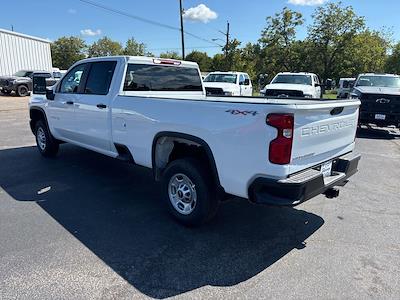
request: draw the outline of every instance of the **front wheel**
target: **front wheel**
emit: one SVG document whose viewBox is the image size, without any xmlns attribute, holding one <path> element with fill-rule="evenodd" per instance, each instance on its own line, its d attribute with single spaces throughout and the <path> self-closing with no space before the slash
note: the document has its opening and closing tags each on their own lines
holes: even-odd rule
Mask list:
<svg viewBox="0 0 400 300">
<path fill-rule="evenodd" d="M 218 208 L 219 201 L 217 195 L 214 183 L 209 179 L 210 177 L 206 170 L 198 160 L 191 158 L 174 160 L 169 163 L 163 175 L 162 184 L 168 207 L 173 216 L 181 223 L 187 226 L 197 226 L 202 224 L 211 219 L 215 214 Z"/>
<path fill-rule="evenodd" d="M 29 90 L 27 86 L 25 85 L 22 85 L 18 86 L 16 90 L 16 94 L 19 96 L 28 96 L 29 94 Z"/>
<path fill-rule="evenodd" d="M 35 128 L 35 132 L 37 147 L 40 153 L 45 157 L 55 157 L 58 152 L 59 148 L 59 144 L 54 138 L 51 134 L 44 121 L 43 120 L 39 120 L 36 124 Z"/>
</svg>

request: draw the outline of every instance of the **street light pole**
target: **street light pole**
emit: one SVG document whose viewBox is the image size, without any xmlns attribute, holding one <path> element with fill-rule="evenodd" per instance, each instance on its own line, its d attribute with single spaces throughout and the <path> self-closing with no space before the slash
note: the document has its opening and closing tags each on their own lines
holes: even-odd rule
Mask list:
<svg viewBox="0 0 400 300">
<path fill-rule="evenodd" d="M 182 58 L 184 61 L 185 57 L 185 53 L 184 36 L 183 19 L 183 15 L 184 11 L 182 5 L 182 0 L 180 0 L 180 17 L 181 31 L 181 35 L 182 51 Z"/>
</svg>

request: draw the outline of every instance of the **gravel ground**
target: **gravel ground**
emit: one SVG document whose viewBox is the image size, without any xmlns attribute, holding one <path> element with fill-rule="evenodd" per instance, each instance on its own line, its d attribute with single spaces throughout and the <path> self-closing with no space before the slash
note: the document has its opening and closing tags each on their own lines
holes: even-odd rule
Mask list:
<svg viewBox="0 0 400 300">
<path fill-rule="evenodd" d="M 295 208 L 276 208 L 252 205 L 242 200 L 236 199 L 223 203 L 215 220 L 200 229 L 186 229 L 172 221 L 162 205 L 159 187 L 152 179 L 151 172 L 147 169 L 130 165 L 71 145 L 62 145 L 57 159 L 44 159 L 38 154 L 28 124 L 27 98 L 0 96 L 0 299 L 124 299 L 177 297 L 182 299 L 233 298 L 262 299 L 400 299 L 400 135 L 399 131 L 386 129 L 360 130 L 357 140 L 357 149 L 362 155 L 359 172 L 341 192 L 340 197 L 332 200 L 319 196 Z"/>
</svg>

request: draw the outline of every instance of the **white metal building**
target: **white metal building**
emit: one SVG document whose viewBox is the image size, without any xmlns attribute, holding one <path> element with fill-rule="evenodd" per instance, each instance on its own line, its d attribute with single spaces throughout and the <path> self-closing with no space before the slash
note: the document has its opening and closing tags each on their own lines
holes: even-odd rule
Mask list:
<svg viewBox="0 0 400 300">
<path fill-rule="evenodd" d="M 0 29 L 0 75 L 10 75 L 19 70 L 41 70 L 52 71 L 52 63 L 50 45 L 51 42 L 47 40 L 19 33 L 2 29 Z"/>
</svg>

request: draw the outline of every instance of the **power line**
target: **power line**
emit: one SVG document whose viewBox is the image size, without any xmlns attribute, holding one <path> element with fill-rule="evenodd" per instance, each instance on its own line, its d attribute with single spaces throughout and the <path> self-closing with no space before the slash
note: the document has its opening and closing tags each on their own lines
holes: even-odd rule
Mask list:
<svg viewBox="0 0 400 300">
<path fill-rule="evenodd" d="M 145 18 L 127 13 L 123 11 L 112 8 L 89 0 L 77 0 L 83 3 L 91 5 L 101 9 L 133 19 L 146 23 L 156 26 L 176 31 L 180 31 L 181 29 L 173 26 L 155 21 Z M 189 32 L 185 31 L 184 32 L 185 34 L 197 39 L 198 39 L 211 44 L 220 46 L 222 46 L 209 40 Z"/>
<path fill-rule="evenodd" d="M 174 48 L 150 48 L 145 50 L 152 51 L 156 51 L 173 50 L 181 50 L 181 48 L 178 47 Z M 199 46 L 197 47 L 193 46 L 195 47 L 185 47 L 185 49 L 205 49 L 216 48 L 220 48 L 220 46 Z"/>
</svg>

